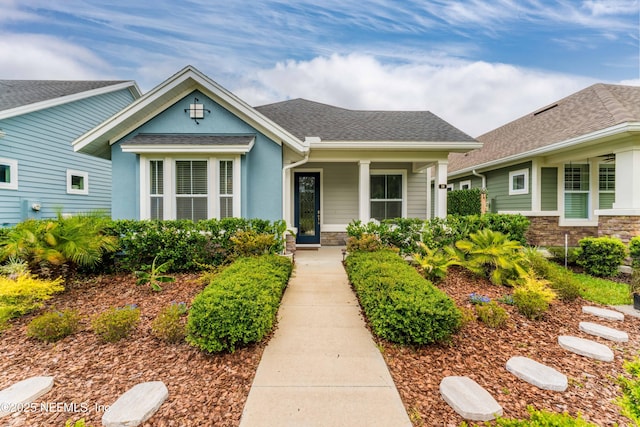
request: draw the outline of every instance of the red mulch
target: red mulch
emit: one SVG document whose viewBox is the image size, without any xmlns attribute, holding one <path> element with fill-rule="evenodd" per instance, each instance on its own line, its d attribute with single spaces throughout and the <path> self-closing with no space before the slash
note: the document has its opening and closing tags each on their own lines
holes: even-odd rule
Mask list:
<svg viewBox="0 0 640 427">
<path fill-rule="evenodd" d="M 48 302 L 47 307 L 78 309 L 84 317 L 82 331 L 53 344 L 42 343 L 26 337 L 26 324 L 40 312 L 15 320 L 11 328 L 0 334 L 0 389 L 33 375 L 54 375 L 55 387 L 40 400 L 47 403 L 87 405 L 88 412 L 42 412 L 19 413 L 1 420 L 7 426 L 63 426 L 66 420 L 83 418 L 94 427 L 101 425 L 102 405 L 108 405 L 129 388 L 140 382 L 162 380 L 170 390 L 168 399 L 144 426 L 237 426 L 266 341 L 230 354 L 207 355 L 187 344 L 167 344 L 151 336 L 150 323 L 159 310 L 173 302 L 190 302 L 203 287 L 195 275 L 180 275 L 175 283 L 166 283 L 162 292 L 156 293 L 145 287 L 136 287 L 134 277 L 118 275 L 97 277 L 74 285 Z M 634 357 L 640 349 L 640 319 L 626 317 L 624 323 L 599 320 L 581 313 L 582 301 L 554 304 L 543 320 L 531 321 L 518 314 L 514 307 L 503 305 L 510 313 L 509 327 L 498 331 L 473 320 L 447 345 L 430 346 L 420 349 L 404 348 L 380 341 L 384 355 L 408 412 L 417 426 L 457 426 L 463 420 L 439 397 L 438 384 L 447 375 L 467 375 L 484 387 L 499 401 L 508 417 L 525 417 L 527 405 L 555 411 L 581 412 L 586 419 L 603 426 L 628 425 L 612 401 L 621 392 L 613 379 L 623 372 L 622 361 Z M 122 306 L 136 303 L 142 311 L 141 323 L 131 337 L 114 344 L 103 344 L 89 328 L 90 317 L 113 306 Z M 504 367 L 507 360 L 514 355 L 527 356 L 560 370 L 570 378 L 569 389 L 563 393 L 540 390 L 508 373 Z M 449 276 L 440 286 L 462 306 L 472 308 L 467 297 L 472 291 L 494 299 L 509 292 L 508 288 L 495 286 L 460 269 L 451 269 Z M 610 345 L 616 356 L 614 363 L 597 362 L 565 351 L 556 343 L 559 334 L 570 334 L 589 338 Z M 629 331 L 631 342 L 622 344 L 611 343 L 579 332 L 578 323 L 585 319 Z"/>
</svg>

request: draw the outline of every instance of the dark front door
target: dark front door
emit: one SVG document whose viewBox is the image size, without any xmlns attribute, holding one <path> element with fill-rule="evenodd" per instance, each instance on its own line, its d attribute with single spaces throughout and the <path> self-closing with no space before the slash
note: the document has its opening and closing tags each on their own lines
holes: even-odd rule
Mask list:
<svg viewBox="0 0 640 427">
<path fill-rule="evenodd" d="M 320 244 L 320 174 L 317 172 L 301 172 L 294 174 L 295 178 L 295 187 L 294 191 L 295 197 L 295 225 L 298 229 L 296 242 L 300 244 Z"/>
</svg>

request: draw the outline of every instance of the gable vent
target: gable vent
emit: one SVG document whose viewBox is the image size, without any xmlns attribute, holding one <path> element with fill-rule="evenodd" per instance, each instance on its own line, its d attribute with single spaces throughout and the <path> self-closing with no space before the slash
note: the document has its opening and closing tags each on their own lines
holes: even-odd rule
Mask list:
<svg viewBox="0 0 640 427">
<path fill-rule="evenodd" d="M 543 113 L 548 111 L 558 106 L 558 104 L 557 103 L 550 106 L 544 108 L 538 111 L 533 113 L 533 116 L 536 116 Z"/>
</svg>

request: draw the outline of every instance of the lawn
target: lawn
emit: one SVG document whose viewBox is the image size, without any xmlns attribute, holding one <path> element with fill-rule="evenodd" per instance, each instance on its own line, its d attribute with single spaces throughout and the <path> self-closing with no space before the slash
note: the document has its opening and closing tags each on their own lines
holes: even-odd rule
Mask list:
<svg viewBox="0 0 640 427">
<path fill-rule="evenodd" d="M 606 305 L 624 305 L 633 303 L 629 294 L 629 289 L 627 284 L 593 277 L 582 273 L 572 273 L 581 281 L 580 292 L 581 297 L 587 300 Z"/>
</svg>

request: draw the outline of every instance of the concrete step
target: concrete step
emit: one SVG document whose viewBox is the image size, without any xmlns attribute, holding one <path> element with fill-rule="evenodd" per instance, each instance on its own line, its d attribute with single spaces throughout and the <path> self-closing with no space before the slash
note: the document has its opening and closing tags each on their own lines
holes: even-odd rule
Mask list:
<svg viewBox="0 0 640 427">
<path fill-rule="evenodd" d="M 619 342 L 629 342 L 629 337 L 627 333 L 616 329 L 601 325 L 596 323 L 588 322 L 580 322 L 579 327 L 580 331 L 612 341 Z"/>
<path fill-rule="evenodd" d="M 561 347 L 567 350 L 583 356 L 603 361 L 610 362 L 614 360 L 614 355 L 611 349 L 605 345 L 589 340 L 572 336 L 558 336 L 558 342 Z"/>
<path fill-rule="evenodd" d="M 603 308 L 591 306 L 583 306 L 582 309 L 583 313 L 594 315 L 601 318 L 609 320 L 622 321 L 624 320 L 624 315 L 620 312 Z"/>
<path fill-rule="evenodd" d="M 568 386 L 568 380 L 566 376 L 555 369 L 545 365 L 526 357 L 518 356 L 514 356 L 507 361 L 506 365 L 506 369 L 517 377 L 541 389 L 564 392 Z"/>
<path fill-rule="evenodd" d="M 168 396 L 168 390 L 163 382 L 158 381 L 137 384 L 119 397 L 107 410 L 103 415 L 102 420 L 103 427 L 132 427 L 137 426 L 150 418 L 159 408 Z"/>
<path fill-rule="evenodd" d="M 481 421 L 487 421 L 492 420 L 503 414 L 503 409 L 491 395 L 483 388 L 469 377 L 463 376 L 450 376 L 443 379 L 440 384 L 440 392 L 444 400 L 461 416 L 466 420 Z"/>
<path fill-rule="evenodd" d="M 12 413 L 21 411 L 24 406 L 34 401 L 51 390 L 53 386 L 54 377 L 50 376 L 37 376 L 26 379 L 15 384 L 0 391 L 0 418 L 8 415 Z"/>
</svg>

